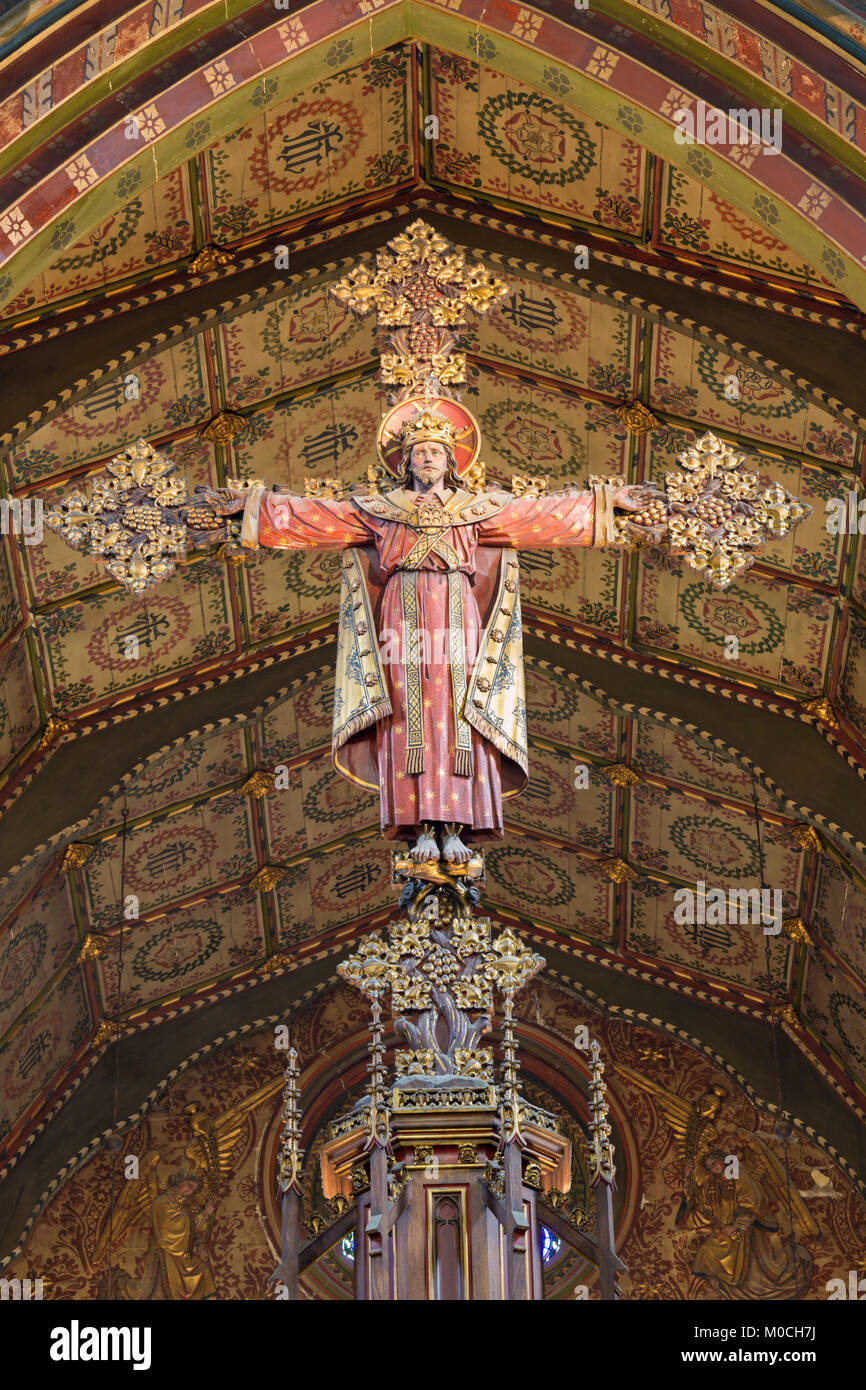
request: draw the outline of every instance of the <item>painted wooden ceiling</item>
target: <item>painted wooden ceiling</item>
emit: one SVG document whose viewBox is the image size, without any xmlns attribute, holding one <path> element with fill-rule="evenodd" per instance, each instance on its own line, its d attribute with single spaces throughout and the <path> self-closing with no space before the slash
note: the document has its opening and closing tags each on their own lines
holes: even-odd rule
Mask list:
<svg viewBox="0 0 866 1390">
<path fill-rule="evenodd" d="M 356 29 L 284 87 L 290 48 L 229 128 L 209 108 L 233 92 L 232 65 L 201 47 L 211 93 L 185 127 L 186 154 L 148 174 L 131 158 L 112 184 L 77 165 L 79 202 L 46 222 L 47 253 L 1 286 L 0 357 L 52 341 L 68 361 L 63 389 L 13 421 L 0 443 L 7 491 L 52 500 L 142 434 L 165 450 L 194 485 L 246 474 L 302 488 L 306 477 L 362 478 L 382 406 L 373 332 L 328 298 L 329 283 L 416 214 L 463 219 L 481 258 L 514 286 L 506 307 L 469 333 L 469 402 L 482 423 L 489 479 L 545 472 L 554 486 L 595 472 L 658 477 L 695 433 L 716 430 L 813 507 L 812 519 L 764 553 L 747 580 L 720 596 L 659 553 L 524 555 L 526 628 L 562 650 L 563 670 L 535 658 L 529 672 L 532 778 L 525 797 L 509 806 L 507 841 L 487 854 L 489 908 L 582 969 L 586 963 L 737 1015 L 768 1019 L 772 1004 L 794 1006 L 790 1037 L 824 1081 L 855 1110 L 866 1100 L 866 853 L 854 825 L 834 828 L 811 814 L 809 797 L 754 771 L 739 749 L 672 717 L 628 707 L 567 669 L 575 649 L 775 713 L 790 727 L 807 701 L 826 696 L 837 720 L 832 746 L 856 770 L 866 741 L 866 559 L 860 537 L 827 534 L 824 505 L 863 478 L 865 420 L 808 375 L 703 322 L 606 287 L 569 261 L 580 244 L 598 258 L 742 307 L 766 301 L 791 321 L 863 337 L 843 250 L 797 235 L 781 191 L 744 192 L 702 149 L 663 157 L 635 93 L 580 109 L 560 70 L 526 61 L 526 82 L 506 71 L 507 41 L 477 28 L 452 49 L 395 40 L 359 63 Z M 30 854 L 0 882 L 0 1066 L 4 1079 L 0 1143 L 9 1156 L 25 1145 L 102 1056 L 117 1012 L 129 1036 L 335 954 L 354 934 L 387 917 L 394 899 L 374 801 L 346 788 L 331 771 L 328 752 L 337 562 L 327 556 L 260 554 L 236 569 L 214 555 L 196 557 L 143 601 L 133 601 L 51 534 L 42 545 L 11 544 L 0 553 L 0 739 L 5 807 L 52 774 L 52 718 L 69 744 L 115 723 L 127 728 L 130 772 L 69 827 L 49 837 L 34 822 Z M 767 880 L 783 889 L 785 919 L 805 921 L 813 944 L 674 924 L 672 890 L 701 878 L 747 888 L 761 882 L 755 797 Z M 285 670 L 285 693 L 203 729 L 183 724 L 184 693 L 236 680 L 270 662 Z M 170 305 L 172 328 L 146 339 L 140 331 L 86 375 L 67 345 L 78 328 Z M 189 259 L 209 241 L 231 249 L 211 311 L 188 311 Z M 178 736 L 140 762 L 134 714 L 175 701 Z M 128 809 L 127 887 L 141 898 L 141 918 L 125 925 L 122 964 L 117 927 L 122 808 Z M 789 65 L 787 101 L 801 106 L 804 132 L 828 113 L 810 94 L 804 56 L 802 81 Z M 290 790 L 257 798 L 243 788 L 251 774 L 278 761 L 291 767 Z M 243 413 L 245 429 L 227 444 L 207 443 L 200 430 L 225 408 Z M 286 245 L 290 266 L 250 294 L 242 275 Z M 631 435 L 615 407 L 639 399 L 654 415 L 654 429 Z M 588 76 L 606 85 L 625 58 L 603 48 Z M 829 209 L 817 171 L 813 210 L 800 209 L 817 233 Z M 123 18 L 95 81 L 126 56 Z M 635 771 L 634 787 L 611 786 L 603 768 L 622 762 Z M 632 865 L 636 878 L 616 884 L 601 867 L 610 858 Z M 45 176 L 57 86 L 34 170 Z M 320 670 L 293 680 L 293 661 L 321 650 Z M 70 843 L 92 848 L 84 865 L 62 868 Z M 273 888 L 252 883 L 264 865 L 281 870 Z M 519 257 L 498 250 L 501 231 L 523 243 Z M 367 248 L 347 259 L 346 238 L 361 231 Z M 590 768 L 590 788 L 575 790 L 575 763 Z M 783 81 L 765 53 L 762 81 Z M 436 117 L 438 134 L 425 141 L 423 116 Z M 724 655 L 731 634 L 740 642 L 735 663 Z M 8 138 L 17 107 L 0 110 Z M 858 114 L 844 137 L 859 147 Z"/>
</svg>

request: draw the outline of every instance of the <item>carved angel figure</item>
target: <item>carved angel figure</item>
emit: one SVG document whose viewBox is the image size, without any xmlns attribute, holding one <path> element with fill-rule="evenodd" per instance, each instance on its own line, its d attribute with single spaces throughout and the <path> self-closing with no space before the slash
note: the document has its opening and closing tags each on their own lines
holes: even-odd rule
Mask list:
<svg viewBox="0 0 866 1390">
<path fill-rule="evenodd" d="M 798 1234 L 815 1235 L 818 1229 L 794 1187 L 789 1188 L 783 1166 L 759 1135 L 737 1128 L 730 1142 L 722 1144 L 716 1122 L 728 1093 L 720 1085 L 709 1088 L 695 1101 L 686 1099 L 626 1066 L 617 1065 L 616 1070 L 652 1097 L 672 1133 L 682 1167 L 683 1191 L 674 1224 L 702 1231 L 703 1237 L 693 1259 L 692 1272 L 706 1283 L 716 1297 L 734 1300 L 784 1300 L 803 1297 L 809 1290 L 813 1257 L 797 1239 Z"/>
<path fill-rule="evenodd" d="M 282 1088 L 282 1075 L 264 1084 L 238 1104 L 215 1117 L 203 1114 L 194 1103 L 184 1107 L 190 1134 L 184 1156 L 189 1166 L 171 1174 L 165 1189 L 161 1191 L 156 1172 L 162 1160 L 158 1150 L 149 1150 L 141 1159 L 138 1178 L 124 1181 L 113 1213 L 104 1216 L 96 1242 L 93 1263 L 99 1267 L 132 1228 L 149 1228 L 150 1237 L 143 1275 L 137 1280 L 120 1268 L 110 1268 L 99 1282 L 99 1296 L 129 1300 L 202 1300 L 216 1297 L 216 1287 L 207 1247 L 212 1232 L 220 1188 L 233 1169 L 233 1155 L 247 1116 L 259 1105 Z"/>
</svg>

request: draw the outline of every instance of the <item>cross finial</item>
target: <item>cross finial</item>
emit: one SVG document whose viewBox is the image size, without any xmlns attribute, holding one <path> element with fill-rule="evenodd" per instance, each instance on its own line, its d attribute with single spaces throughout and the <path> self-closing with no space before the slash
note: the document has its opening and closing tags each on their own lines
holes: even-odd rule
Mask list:
<svg viewBox="0 0 866 1390">
<path fill-rule="evenodd" d="M 465 254 L 423 221 L 415 221 L 377 253 L 375 272 L 360 264 L 330 288 L 333 296 L 362 318 L 375 310 L 380 339 L 382 383 L 398 388 L 391 396 L 392 405 L 417 394 L 457 397 L 456 387 L 465 383 L 465 354 L 455 351 L 459 331 L 466 326 L 470 313 L 483 314 L 510 295 L 510 287 L 477 262 L 466 263 Z"/>
</svg>

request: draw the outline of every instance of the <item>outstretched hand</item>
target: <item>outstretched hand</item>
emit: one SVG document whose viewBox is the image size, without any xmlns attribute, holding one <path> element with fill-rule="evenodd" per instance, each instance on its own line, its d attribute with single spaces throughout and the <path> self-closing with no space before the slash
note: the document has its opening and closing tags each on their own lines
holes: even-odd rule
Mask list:
<svg viewBox="0 0 866 1390">
<path fill-rule="evenodd" d="M 615 507 L 627 511 L 640 511 L 659 496 L 658 490 L 651 485 L 643 484 L 634 484 L 621 487 L 614 491 L 612 500 Z"/>
<path fill-rule="evenodd" d="M 189 502 L 207 505 L 220 516 L 233 515 L 244 510 L 246 495 L 243 491 L 227 488 L 214 489 L 206 485 L 199 485 L 195 491 Z"/>
</svg>

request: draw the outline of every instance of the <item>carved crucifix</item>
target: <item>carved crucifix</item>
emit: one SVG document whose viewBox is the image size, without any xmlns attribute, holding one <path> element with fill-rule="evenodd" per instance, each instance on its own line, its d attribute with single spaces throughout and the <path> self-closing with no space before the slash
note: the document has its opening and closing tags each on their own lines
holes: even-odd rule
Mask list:
<svg viewBox="0 0 866 1390">
<path fill-rule="evenodd" d="M 382 382 L 393 389 L 377 435 L 377 460 L 368 466 L 366 484 L 345 489 L 338 480 L 308 480 L 305 497 L 251 479 L 188 495 L 170 464 L 142 441 L 115 459 L 88 494 L 78 490 L 47 515 L 48 522 L 74 546 L 86 545 L 122 585 L 139 594 L 167 575 L 188 549 L 223 541 L 231 549 L 335 549 L 343 552 L 332 747 L 336 770 L 357 785 L 379 791 L 383 836 L 409 841 L 415 863 L 469 861 L 471 843 L 502 838 L 502 801 L 526 785 L 527 755 L 518 551 L 646 543 L 665 544 L 723 588 L 752 564 L 752 552 L 806 515 L 807 508 L 778 485 L 764 486 L 736 452 L 710 434 L 683 452 L 664 489 L 648 484 L 626 486 L 621 478 L 592 478 L 586 491 L 572 485 L 550 493 L 546 479 L 512 478 L 510 487 L 485 487 L 479 425 L 457 394 L 467 366 L 457 343 L 470 313 L 484 314 L 508 297 L 508 286 L 419 220 L 378 251 L 374 269 L 361 264 L 331 288 L 335 297 L 361 316 L 376 312 L 380 341 Z"/>
</svg>

